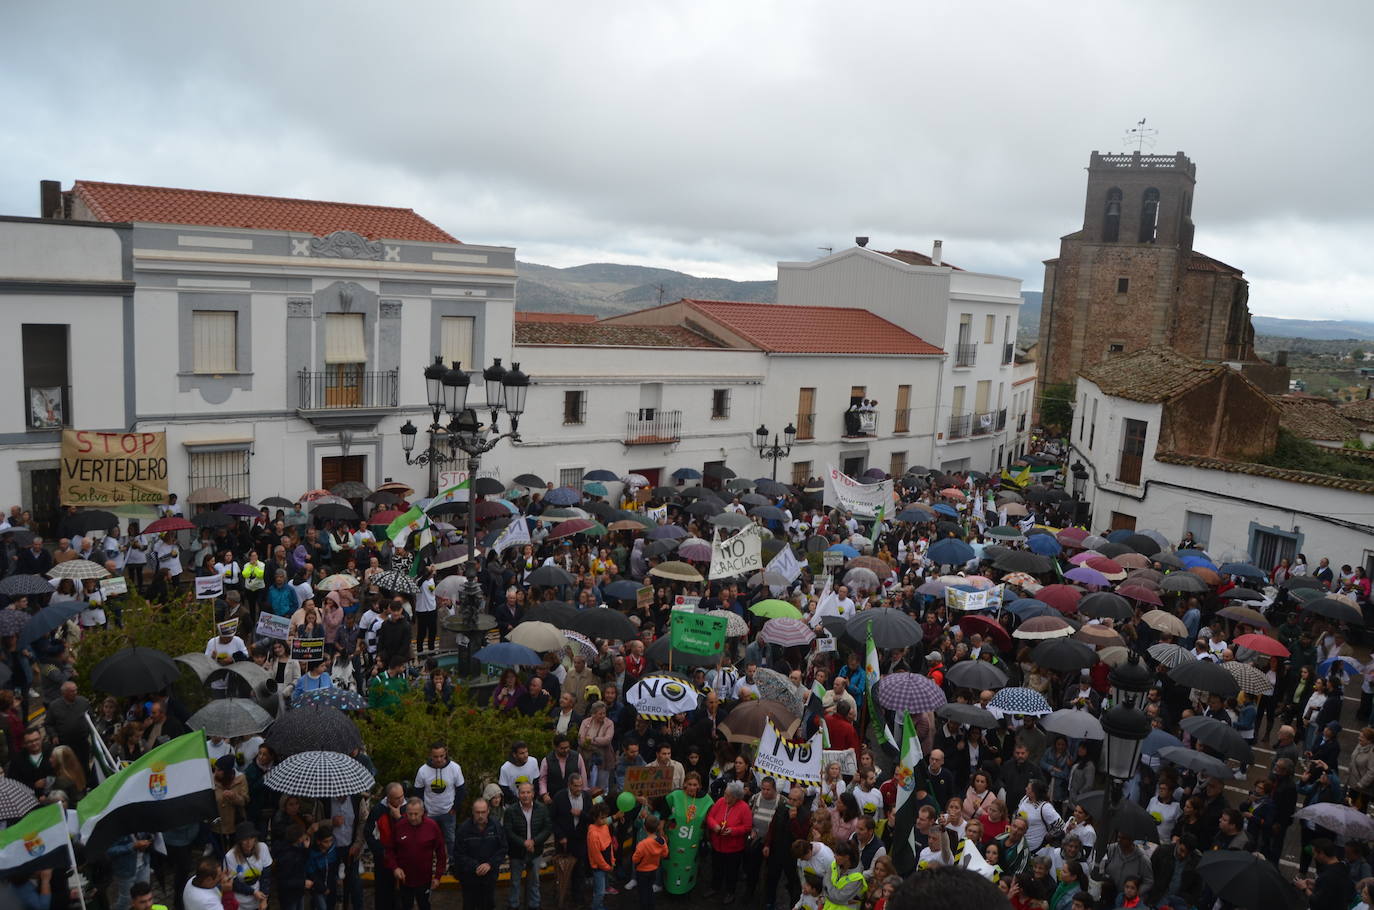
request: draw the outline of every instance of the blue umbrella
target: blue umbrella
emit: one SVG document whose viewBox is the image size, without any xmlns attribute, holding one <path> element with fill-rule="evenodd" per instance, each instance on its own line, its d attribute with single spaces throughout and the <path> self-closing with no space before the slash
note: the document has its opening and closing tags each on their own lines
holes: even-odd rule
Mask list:
<svg viewBox="0 0 1374 910">
<path fill-rule="evenodd" d="M 931 522 L 934 517 L 933 511 L 923 506 L 917 506 L 913 505 L 904 509 L 896 515 L 895 520 L 900 522 L 917 523 Z"/>
<path fill-rule="evenodd" d="M 1058 557 L 1062 552 L 1062 547 L 1054 537 L 1047 534 L 1034 534 L 1026 537 L 1026 548 L 1039 555 L 1050 557 Z"/>
<path fill-rule="evenodd" d="M 501 642 L 487 645 L 475 652 L 473 657 L 482 662 L 488 664 L 507 667 L 526 666 L 536 666 L 543 662 L 539 654 L 530 648 L 513 642 Z"/>
<path fill-rule="evenodd" d="M 608 470 L 602 469 L 597 469 L 586 473 L 582 478 L 586 481 L 617 481 L 620 479 L 618 475 Z"/>
<path fill-rule="evenodd" d="M 1106 535 L 1107 540 L 1118 543 L 1122 543 L 1136 532 L 1132 530 L 1126 529 L 1116 529 Z"/>
<path fill-rule="evenodd" d="M 603 595 L 609 597 L 622 600 L 632 600 L 636 598 L 640 585 L 636 582 L 628 580 L 620 580 L 611 583 L 603 589 Z"/>
<path fill-rule="evenodd" d="M 70 601 L 48 606 L 32 616 L 18 633 L 17 646 L 22 649 L 43 638 L 83 611 L 85 604 L 79 601 Z"/>
<path fill-rule="evenodd" d="M 938 513 L 957 520 L 960 517 L 958 511 L 951 506 L 945 503 L 938 503 L 931 507 L 933 512 Z"/>
<path fill-rule="evenodd" d="M 1345 656 L 1333 656 L 1318 664 L 1317 669 L 1320 678 L 1329 676 L 1334 666 L 1340 665 L 1347 674 L 1358 675 L 1363 669 L 1360 663 L 1352 658 Z"/>
<path fill-rule="evenodd" d="M 368 708 L 368 699 L 361 694 L 331 686 L 302 693 L 301 698 L 293 698 L 293 707 L 299 707 L 306 704 L 310 704 L 322 707 L 332 707 L 344 712 L 351 711 L 364 710 Z"/>
<path fill-rule="evenodd" d="M 932 561 L 938 565 L 962 565 L 973 559 L 975 555 L 971 546 L 965 542 L 954 538 L 946 538 L 937 541 L 929 547 L 927 554 Z"/>
<path fill-rule="evenodd" d="M 1236 576 L 1247 579 L 1264 580 L 1268 577 L 1261 569 L 1250 564 L 1229 562 L 1223 564 L 1217 568 L 1219 574 Z"/>
<path fill-rule="evenodd" d="M 683 467 L 675 470 L 670 476 L 675 480 L 693 480 L 702 479 L 702 473 L 692 468 Z"/>
<path fill-rule="evenodd" d="M 563 486 L 548 492 L 544 497 L 544 501 L 549 504 L 562 507 L 571 506 L 581 501 L 582 497 L 581 493 L 569 487 Z"/>
<path fill-rule="evenodd" d="M 592 482 L 584 485 L 583 490 L 584 494 L 592 496 L 604 496 L 608 495 L 607 489 L 602 483 L 596 482 Z"/>
<path fill-rule="evenodd" d="M 1183 744 L 1181 740 L 1161 729 L 1156 728 L 1151 730 L 1142 743 L 1141 750 L 1143 754 L 1154 755 L 1162 748 L 1175 747 L 1181 747 Z"/>
<path fill-rule="evenodd" d="M 681 539 L 688 536 L 687 531 L 679 525 L 668 524 L 655 527 L 649 530 L 645 535 L 646 538 L 653 540 L 668 540 Z"/>
<path fill-rule="evenodd" d="M 859 551 L 850 545 L 845 543 L 840 543 L 827 548 L 826 552 L 837 552 L 842 554 L 847 559 L 853 558 L 859 556 Z"/>
<path fill-rule="evenodd" d="M 1216 571 L 1218 567 L 1207 558 L 1205 556 L 1187 551 L 1182 551 L 1177 554 L 1177 558 L 1187 567 L 1205 567 Z"/>
<path fill-rule="evenodd" d="M 1021 598 L 1010 603 L 1005 608 L 1019 619 L 1023 621 L 1034 617 L 1048 615 L 1060 615 L 1052 607 L 1040 601 L 1030 598 Z"/>
</svg>

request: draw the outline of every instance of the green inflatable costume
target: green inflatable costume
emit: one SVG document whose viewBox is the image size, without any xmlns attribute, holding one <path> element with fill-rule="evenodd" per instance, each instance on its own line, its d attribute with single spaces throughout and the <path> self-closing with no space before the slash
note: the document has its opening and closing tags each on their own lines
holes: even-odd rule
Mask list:
<svg viewBox="0 0 1374 910">
<path fill-rule="evenodd" d="M 705 796 L 690 797 L 682 790 L 674 790 L 667 797 L 670 815 L 667 841 L 670 849 L 665 868 L 665 886 L 668 893 L 678 895 L 689 893 L 696 884 L 698 865 L 697 859 L 706 815 L 712 804 L 712 800 Z"/>
</svg>

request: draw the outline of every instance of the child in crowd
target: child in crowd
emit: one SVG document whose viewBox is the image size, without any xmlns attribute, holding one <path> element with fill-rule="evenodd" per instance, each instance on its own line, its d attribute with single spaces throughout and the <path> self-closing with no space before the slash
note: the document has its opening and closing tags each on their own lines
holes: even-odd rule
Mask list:
<svg viewBox="0 0 1374 910">
<path fill-rule="evenodd" d="M 820 910 L 821 905 L 822 885 L 821 880 L 813 872 L 807 871 L 803 873 L 802 890 L 801 895 L 792 910 Z"/>
<path fill-rule="evenodd" d="M 634 874 L 639 892 L 639 903 L 642 910 L 654 910 L 654 887 L 660 865 L 669 853 L 668 843 L 659 833 L 660 821 L 655 815 L 647 815 L 642 822 L 646 836 L 636 844 L 633 855 Z"/>
</svg>

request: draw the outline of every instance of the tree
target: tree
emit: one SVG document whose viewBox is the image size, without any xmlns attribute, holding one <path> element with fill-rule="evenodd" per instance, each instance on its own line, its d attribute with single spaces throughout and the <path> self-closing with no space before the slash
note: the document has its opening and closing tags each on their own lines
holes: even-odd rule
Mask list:
<svg viewBox="0 0 1374 910">
<path fill-rule="evenodd" d="M 1057 435 L 1068 433 L 1071 428 L 1073 419 L 1073 402 L 1074 388 L 1071 383 L 1065 382 L 1045 386 L 1041 393 L 1040 402 L 1040 423 Z"/>
</svg>

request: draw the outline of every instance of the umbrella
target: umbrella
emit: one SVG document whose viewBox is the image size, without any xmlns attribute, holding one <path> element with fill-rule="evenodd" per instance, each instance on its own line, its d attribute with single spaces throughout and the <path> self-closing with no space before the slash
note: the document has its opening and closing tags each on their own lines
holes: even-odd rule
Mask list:
<svg viewBox="0 0 1374 910">
<path fill-rule="evenodd" d="M 1253 651 L 1261 654 L 1283 658 L 1290 656 L 1290 650 L 1277 640 L 1266 635 L 1257 633 L 1250 633 L 1236 637 L 1233 641 L 1233 645 Z"/>
<path fill-rule="evenodd" d="M 364 499 L 373 493 L 371 489 L 361 482 L 355 481 L 344 481 L 329 489 L 332 494 L 349 500 L 358 499 Z"/>
<path fill-rule="evenodd" d="M 209 528 L 213 529 L 226 528 L 232 525 L 235 521 L 234 516 L 221 511 L 209 511 L 196 514 L 191 518 L 192 525 L 197 528 Z"/>
<path fill-rule="evenodd" d="M 1164 576 L 1160 583 L 1160 589 L 1167 592 L 1180 593 L 1205 593 L 1209 588 L 1208 583 L 1198 576 L 1188 571 L 1175 571 Z"/>
<path fill-rule="evenodd" d="M 1034 534 L 1026 538 L 1026 548 L 1035 553 L 1047 557 L 1058 557 L 1062 552 L 1062 546 L 1053 536 L 1046 534 Z"/>
<path fill-rule="evenodd" d="M 333 686 L 312 690 L 302 694 L 299 698 L 293 699 L 293 707 L 307 706 L 332 708 L 342 711 L 358 711 L 365 710 L 369 707 L 367 698 L 361 694 Z"/>
<path fill-rule="evenodd" d="M 947 668 L 945 675 L 948 681 L 959 687 L 973 689 L 997 689 L 1007 685 L 1008 674 L 996 665 L 980 660 L 962 660 Z"/>
<path fill-rule="evenodd" d="M 1096 587 L 1108 587 L 1111 581 L 1103 573 L 1085 566 L 1078 566 L 1063 574 L 1066 580 L 1078 582 L 1085 585 Z"/>
<path fill-rule="evenodd" d="M 1042 716 L 1051 713 L 1050 707 L 1044 696 L 1035 690 L 1023 687 L 1008 687 L 997 691 L 989 705 L 1009 714 L 1033 715 Z"/>
<path fill-rule="evenodd" d="M 767 599 L 750 606 L 749 611 L 756 616 L 764 618 L 787 618 L 800 619 L 802 615 L 798 608 L 786 601 L 775 599 Z"/>
<path fill-rule="evenodd" d="M 1046 614 L 1033 616 L 1023 621 L 1013 634 L 1013 638 L 1029 640 L 1041 640 L 1065 638 L 1073 635 L 1075 631 L 1074 626 L 1058 614 L 1051 610 Z"/>
<path fill-rule="evenodd" d="M 1186 625 L 1177 617 L 1160 609 L 1153 609 L 1143 614 L 1142 621 L 1148 626 L 1164 634 L 1180 637 L 1185 637 L 1189 634 Z"/>
<path fill-rule="evenodd" d="M 1185 564 L 1172 553 L 1161 552 L 1152 557 L 1153 561 L 1169 570 L 1176 570 L 1186 568 Z"/>
<path fill-rule="evenodd" d="M 391 524 L 395 519 L 400 517 L 404 513 L 395 509 L 382 509 L 371 513 L 367 520 L 369 525 L 376 526 L 386 526 Z M 436 515 L 438 511 L 436 508 Z"/>
<path fill-rule="evenodd" d="M 294 504 L 292 501 L 280 496 L 272 496 L 260 501 L 259 505 L 263 506 L 281 508 L 291 508 Z"/>
<path fill-rule="evenodd" d="M 419 588 L 415 580 L 405 573 L 393 569 L 373 576 L 370 582 L 386 592 L 413 595 L 418 593 Z"/>
<path fill-rule="evenodd" d="M 582 533 L 595 527 L 598 523 L 590 519 L 574 518 L 559 522 L 547 535 L 547 539 L 556 539 Z"/>
<path fill-rule="evenodd" d="M 1222 579 L 1216 572 L 1209 568 L 1202 566 L 1190 566 L 1187 571 L 1199 577 L 1210 586 L 1220 585 Z"/>
<path fill-rule="evenodd" d="M 757 506 L 753 507 L 748 510 L 749 515 L 765 520 L 782 521 L 786 521 L 786 514 L 782 509 L 769 505 L 767 506 Z"/>
<path fill-rule="evenodd" d="M 877 685 L 877 699 L 880 706 L 889 710 L 913 713 L 922 713 L 936 709 L 947 702 L 945 694 L 934 682 L 924 675 L 907 672 L 899 672 L 882 676 Z"/>
<path fill-rule="evenodd" d="M 101 510 L 80 511 L 70 518 L 68 528 L 73 535 L 85 535 L 95 531 L 107 532 L 119 525 L 119 517 L 110 512 Z"/>
<path fill-rule="evenodd" d="M 1095 648 L 1102 648 L 1125 645 L 1125 641 L 1121 635 L 1114 630 L 1102 625 L 1086 624 L 1072 637 L 1076 640 L 1087 644 Z"/>
<path fill-rule="evenodd" d="M 682 542 L 678 547 L 678 554 L 681 559 L 700 562 L 710 562 L 712 555 L 712 547 L 709 542 L 694 538 L 690 538 Z"/>
<path fill-rule="evenodd" d="M 755 483 L 755 488 L 757 492 L 770 496 L 784 496 L 791 492 L 787 486 L 781 483 L 765 478 L 760 478 Z"/>
<path fill-rule="evenodd" d="M 395 481 L 388 481 L 378 486 L 377 491 L 387 491 L 395 493 L 403 498 L 414 495 L 414 490 L 403 482 Z"/>
<path fill-rule="evenodd" d="M 1110 646 L 1108 647 L 1100 648 L 1097 653 L 1100 662 L 1111 668 L 1117 667 L 1127 662 L 1132 652 L 1126 646 Z"/>
<path fill-rule="evenodd" d="M 700 582 L 704 580 L 703 576 L 697 570 L 687 563 L 676 561 L 663 562 L 649 571 L 651 575 L 668 579 L 687 582 Z"/>
<path fill-rule="evenodd" d="M 567 646 L 567 641 L 558 628 L 546 622 L 528 620 L 515 625 L 508 636 L 510 641 L 524 646 L 539 653 L 562 652 Z"/>
<path fill-rule="evenodd" d="M 1006 572 L 1020 572 L 1036 575 L 1052 572 L 1055 565 L 1050 558 L 1022 550 L 1013 550 L 997 558 L 993 563 L 994 568 Z"/>
<path fill-rule="evenodd" d="M 1119 580 L 1124 578 L 1126 574 L 1125 566 L 1116 560 L 1103 556 L 1091 556 L 1082 565 L 1100 572 L 1112 580 Z"/>
<path fill-rule="evenodd" d="M 1019 619 L 1024 620 L 1047 616 L 1062 616 L 1058 612 L 1041 601 L 1031 598 L 1020 598 L 1006 605 L 1005 609 Z"/>
<path fill-rule="evenodd" d="M 739 637 L 747 635 L 749 631 L 748 626 L 744 619 L 734 612 L 721 609 L 707 610 L 704 615 L 727 619 L 727 626 L 726 633 L 727 637 Z"/>
<path fill-rule="evenodd" d="M 1114 561 L 1127 570 L 1149 568 L 1151 565 L 1151 560 L 1147 557 L 1137 553 L 1126 553 L 1114 557 Z"/>
<path fill-rule="evenodd" d="M 1367 841 L 1374 838 L 1374 818 L 1349 805 L 1327 802 L 1311 804 L 1297 811 L 1294 816 L 1297 820 L 1310 821 L 1320 827 L 1346 838 Z"/>
<path fill-rule="evenodd" d="M 513 479 L 512 483 L 516 485 L 532 489 L 541 489 L 546 487 L 546 482 L 536 475 L 527 473 L 518 475 Z"/>
<path fill-rule="evenodd" d="M 1219 594 L 1218 597 L 1225 600 L 1258 601 L 1264 601 L 1267 597 L 1261 592 L 1250 588 L 1240 587 L 1235 587 Z"/>
<path fill-rule="evenodd" d="M 606 608 L 594 608 L 579 611 L 568 621 L 568 628 L 594 639 L 600 639 L 628 641 L 638 637 L 639 631 L 626 615 L 617 610 Z"/>
<path fill-rule="evenodd" d="M 575 584 L 575 578 L 565 570 L 555 565 L 541 566 L 530 573 L 525 580 L 526 585 L 530 587 L 554 587 Z"/>
<path fill-rule="evenodd" d="M 394 505 L 402 502 L 402 497 L 392 491 L 378 490 L 365 497 L 365 500 L 380 505 Z"/>
<path fill-rule="evenodd" d="M 255 518 L 259 516 L 259 510 L 248 504 L 236 502 L 230 502 L 219 505 L 219 511 L 232 516 L 240 518 Z"/>
<path fill-rule="evenodd" d="M 204 730 L 208 735 L 232 738 L 257 734 L 266 729 L 273 721 L 272 715 L 250 698 L 227 698 L 212 700 L 187 720 L 187 726 L 194 730 Z"/>
<path fill-rule="evenodd" d="M 1330 675 L 1335 667 L 1341 667 L 1343 671 L 1351 675 L 1357 675 L 1362 672 L 1363 668 L 1355 659 L 1343 655 L 1339 655 L 1328 658 L 1317 665 L 1318 676 L 1325 677 Z"/>
<path fill-rule="evenodd" d="M 870 556 L 859 556 L 849 559 L 845 566 L 846 570 L 854 568 L 865 568 L 870 570 L 880 577 L 884 577 L 892 572 L 892 567 L 880 559 Z"/>
<path fill-rule="evenodd" d="M 689 536 L 687 531 L 679 525 L 669 524 L 655 527 L 649 530 L 644 536 L 648 539 L 653 540 L 676 539 L 680 540 Z"/>
<path fill-rule="evenodd" d="M 596 661 L 600 654 L 598 647 L 583 634 L 565 629 L 563 633 L 575 658 L 579 656 L 589 663 Z"/>
<path fill-rule="evenodd" d="M 608 491 L 604 484 L 594 481 L 589 483 L 584 484 L 583 493 L 589 496 L 598 496 L 603 497 L 608 495 Z"/>
<path fill-rule="evenodd" d="M 312 518 L 326 520 L 356 521 L 360 519 L 359 515 L 351 506 L 328 503 L 315 505 L 310 514 Z"/>
<path fill-rule="evenodd" d="M 677 491 L 677 496 L 684 500 L 691 500 L 703 497 L 708 497 L 715 498 L 716 494 L 712 491 L 700 486 L 683 487 Z"/>
<path fill-rule="evenodd" d="M 360 585 L 360 581 L 352 575 L 338 573 L 329 576 L 314 585 L 316 590 L 330 591 L 351 589 Z"/>
<path fill-rule="evenodd" d="M 450 575 L 439 582 L 435 590 L 437 596 L 453 601 L 458 601 L 466 591 L 467 579 L 461 575 Z"/>
<path fill-rule="evenodd" d="M 1104 740 L 1105 734 L 1101 722 L 1088 711 L 1073 709 L 1063 709 L 1052 712 L 1040 721 L 1041 727 L 1048 732 L 1063 735 L 1071 739 Z"/>
<path fill-rule="evenodd" d="M 858 550 L 846 543 L 840 543 L 826 548 L 825 552 L 834 552 L 839 553 L 846 558 L 846 560 L 860 556 L 860 554 Z"/>
<path fill-rule="evenodd" d="M 168 686 L 180 676 L 180 668 L 168 655 L 152 648 L 133 646 L 117 652 L 98 663 L 92 672 L 91 681 L 93 688 L 101 692 L 117 696 L 132 696 L 157 692 Z"/>
<path fill-rule="evenodd" d="M 1339 622 L 1363 625 L 1364 620 L 1360 610 L 1345 601 L 1332 597 L 1320 597 L 1306 603 L 1302 608 L 1304 613 L 1318 615 Z"/>
<path fill-rule="evenodd" d="M 1109 592 L 1096 592 L 1082 597 L 1078 604 L 1079 611 L 1085 615 L 1095 618 L 1110 618 L 1120 621 L 1129 620 L 1134 615 L 1134 611 L 1129 602 L 1123 597 L 1117 594 Z"/>
<path fill-rule="evenodd" d="M 1308 587 L 1296 587 L 1287 590 L 1288 596 L 1302 604 L 1318 599 L 1324 596 L 1322 590 Z"/>
<path fill-rule="evenodd" d="M 1212 661 L 1196 660 L 1180 664 L 1169 671 L 1169 678 L 1177 683 L 1206 692 L 1223 696 L 1238 695 L 1240 687 L 1235 677 L 1221 666 Z"/>
<path fill-rule="evenodd" d="M 744 702 L 732 708 L 727 716 L 718 726 L 729 742 L 744 743 L 755 743 L 760 740 L 770 720 L 779 730 L 784 738 L 791 738 L 801 720 L 781 702 L 770 700 L 759 699 Z"/>
<path fill-rule="evenodd" d="M 88 559 L 71 559 L 56 565 L 47 573 L 50 578 L 62 578 L 78 580 L 89 579 L 100 579 L 109 577 L 110 573 L 102 566 Z"/>
<path fill-rule="evenodd" d="M 186 530 L 195 530 L 197 526 L 191 522 L 178 516 L 171 516 L 156 520 L 143 529 L 143 534 L 158 534 Z"/>
<path fill-rule="evenodd" d="M 1265 616 L 1252 608 L 1233 604 L 1218 611 L 1219 615 L 1236 622 L 1261 628 L 1271 628 L 1271 624 Z"/>
<path fill-rule="evenodd" d="M 1003 576 L 1002 581 L 1007 584 L 1015 586 L 1032 593 L 1039 590 L 1042 586 L 1035 578 L 1023 572 L 1012 572 Z"/>
<path fill-rule="evenodd" d="M 8 777 L 0 777 L 0 820 L 10 820 L 20 818 L 39 806 L 34 792 L 31 788 L 19 781 Z"/>
<path fill-rule="evenodd" d="M 748 526 L 753 523 L 747 516 L 734 512 L 724 511 L 709 515 L 707 519 L 709 523 L 715 526 L 738 530 Z"/>
<path fill-rule="evenodd" d="M 681 481 L 688 480 L 695 480 L 703 478 L 701 472 L 689 467 L 681 467 L 672 472 L 670 476 L 672 479 Z"/>
<path fill-rule="evenodd" d="M 954 507 L 944 503 L 937 503 L 930 507 L 932 512 L 946 516 L 957 521 L 959 518 L 959 513 Z M 1009 505 L 1008 510 L 1012 508 Z"/>
<path fill-rule="evenodd" d="M 906 507 L 895 516 L 895 520 L 899 522 L 914 523 L 924 523 L 932 521 L 934 517 L 934 512 L 922 506 L 913 504 Z"/>
<path fill-rule="evenodd" d="M 473 654 L 473 658 L 487 664 L 505 667 L 532 667 L 543 663 L 540 654 L 528 647 L 514 642 L 500 642 L 482 647 Z"/>
<path fill-rule="evenodd" d="M 963 541 L 952 538 L 944 538 L 935 542 L 928 548 L 927 555 L 932 562 L 938 565 L 963 565 L 974 559 L 975 553 L 971 546 Z"/>
<path fill-rule="evenodd" d="M 1231 660 L 1221 664 L 1222 668 L 1234 678 L 1241 691 L 1251 695 L 1267 695 L 1273 693 L 1274 687 L 1263 673 L 1251 664 L 1241 661 Z"/>
<path fill-rule="evenodd" d="M 11 597 L 49 595 L 53 593 L 54 588 L 43 576 L 29 574 L 9 575 L 0 581 L 0 593 Z"/>
<path fill-rule="evenodd" d="M 1183 747 L 1182 740 L 1161 728 L 1151 730 L 1142 743 L 1141 750 L 1144 755 L 1156 755 L 1160 749 L 1167 747 Z"/>
<path fill-rule="evenodd" d="M 1024 535 L 1018 526 L 995 526 L 984 530 L 984 536 L 996 539 L 1016 541 L 1024 539 Z"/>
<path fill-rule="evenodd" d="M 619 478 L 624 483 L 630 487 L 646 487 L 650 485 L 649 480 L 643 474 L 632 473 Z"/>
<path fill-rule="evenodd" d="M 846 571 L 842 583 L 858 591 L 870 592 L 878 590 L 879 585 L 879 576 L 871 570 L 860 567 Z"/>
<path fill-rule="evenodd" d="M 997 726 L 998 722 L 996 716 L 986 709 L 979 706 L 960 703 L 946 703 L 935 710 L 936 717 L 946 720 L 954 720 L 962 725 L 990 729 Z"/>
<path fill-rule="evenodd" d="M 1013 650 L 1013 642 L 1005 629 L 996 621 L 986 616 L 970 615 L 964 615 L 958 620 L 958 624 L 968 634 L 979 633 L 992 640 L 996 647 L 1006 652 Z"/>
<path fill-rule="evenodd" d="M 185 502 L 192 504 L 210 504 L 224 502 L 234 498 L 226 491 L 220 488 L 212 486 L 206 486 L 194 490 L 186 497 Z"/>
<path fill-rule="evenodd" d="M 623 600 L 630 600 L 636 598 L 641 585 L 633 580 L 622 579 L 611 583 L 603 589 L 603 594 L 614 599 Z"/>
<path fill-rule="evenodd" d="M 563 486 L 547 492 L 543 498 L 546 503 L 556 506 L 571 506 L 581 501 L 582 495 L 579 491 L 567 486 Z"/>
<path fill-rule="evenodd" d="M 1126 834 L 1134 840 L 1156 843 L 1160 840 L 1156 821 L 1144 808 L 1130 800 L 1123 800 L 1109 809 L 1107 805 L 1107 794 L 1100 790 L 1081 793 L 1076 801 L 1099 825 L 1098 837 L 1104 843 L 1111 843 L 1118 834 Z"/>
<path fill-rule="evenodd" d="M 1171 763 L 1212 777 L 1228 779 L 1233 777 L 1232 771 L 1225 762 L 1198 750 L 1171 746 L 1167 746 L 1157 750 L 1158 757 Z"/>
<path fill-rule="evenodd" d="M 1078 612 L 1078 605 L 1083 595 L 1079 589 L 1064 584 L 1051 584 L 1036 592 L 1036 598 L 1065 614 L 1073 614 Z"/>
<path fill-rule="evenodd" d="M 766 668 L 758 668 L 755 674 L 755 684 L 759 691 L 760 700 L 776 701 L 794 715 L 799 716 L 803 715 L 810 692 L 792 685 L 788 677 L 774 670 Z"/>
<path fill-rule="evenodd" d="M 1165 667 L 1172 669 L 1187 663 L 1196 662 L 1194 655 L 1187 649 L 1172 643 L 1162 643 L 1151 646 L 1148 651 L 1149 656 Z"/>
<path fill-rule="evenodd" d="M 1228 724 L 1210 717 L 1198 715 L 1181 719 L 1179 726 L 1194 739 L 1222 754 L 1241 762 L 1249 762 L 1253 760 L 1253 751 L 1249 743 L 1242 738 L 1238 731 Z"/>
<path fill-rule="evenodd" d="M 1262 582 L 1267 579 L 1267 573 L 1255 566 L 1247 563 L 1229 562 L 1224 562 L 1216 569 L 1220 574 L 1229 575 Z"/>
<path fill-rule="evenodd" d="M 266 743 L 280 758 L 300 753 L 314 751 L 328 751 L 348 754 L 363 748 L 363 740 L 356 724 L 342 711 L 329 707 L 296 707 L 274 722 L 267 732 Z"/>
<path fill-rule="evenodd" d="M 757 636 L 759 641 L 784 647 L 809 645 L 816 637 L 814 632 L 807 623 L 800 619 L 785 617 L 777 617 L 766 621 Z"/>
<path fill-rule="evenodd" d="M 1198 874 L 1216 896 L 1235 906 L 1251 910 L 1292 910 L 1304 906 L 1304 900 L 1295 887 L 1285 879 L 1278 867 L 1257 854 L 1244 851 L 1227 849 L 1204 852 L 1197 866 Z"/>
<path fill-rule="evenodd" d="M 1141 584 L 1131 583 L 1119 586 L 1115 593 L 1119 595 L 1136 601 L 1139 603 L 1148 604 L 1159 608 L 1164 604 L 1158 594 L 1153 590 Z"/>
<path fill-rule="evenodd" d="M 845 635 L 850 641 L 863 645 L 866 641 L 870 630 L 876 647 L 885 650 L 912 646 L 921 643 L 925 634 L 917 622 L 901 610 L 886 607 L 867 609 L 859 612 L 846 622 Z"/>
<path fill-rule="evenodd" d="M 68 601 L 47 606 L 32 616 L 25 612 L 13 610 L 0 610 L 0 620 L 6 621 L 0 627 L 0 636 L 17 633 L 17 644 L 22 649 L 43 638 L 62 626 L 66 622 L 81 613 L 87 605 L 80 601 Z M 24 621 L 18 629 L 9 628 L 16 622 L 8 616 L 21 617 Z"/>
<path fill-rule="evenodd" d="M 263 781 L 269 789 L 281 794 L 318 799 L 345 797 L 367 792 L 375 783 L 373 775 L 360 763 L 347 755 L 334 751 L 303 751 L 292 755 L 272 767 Z"/>
<path fill-rule="evenodd" d="M 547 601 L 526 609 L 521 617 L 522 621 L 534 621 L 547 623 L 565 631 L 571 627 L 570 623 L 579 612 L 577 608 L 570 604 L 559 601 Z"/>
<path fill-rule="evenodd" d="M 1056 638 L 1043 641 L 1031 651 L 1031 660 L 1040 666 L 1063 672 L 1073 672 L 1090 667 L 1098 661 L 1094 647 L 1083 642 L 1065 638 Z"/>
<path fill-rule="evenodd" d="M 1123 556 L 1133 551 L 1123 544 L 1110 541 L 1100 546 L 1099 551 L 1100 555 L 1104 557 L 1114 557 Z"/>
</svg>

